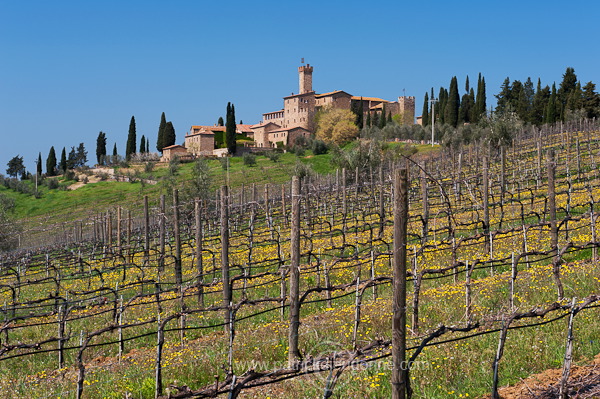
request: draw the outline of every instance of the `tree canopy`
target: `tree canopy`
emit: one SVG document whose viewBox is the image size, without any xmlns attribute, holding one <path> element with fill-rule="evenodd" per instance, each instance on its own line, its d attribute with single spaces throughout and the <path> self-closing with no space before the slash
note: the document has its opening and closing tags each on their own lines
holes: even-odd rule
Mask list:
<svg viewBox="0 0 600 399">
<path fill-rule="evenodd" d="M 67 168 L 72 169 L 84 166 L 87 162 L 87 151 L 85 150 L 84 143 L 80 143 L 77 148 L 71 146 L 71 150 L 69 153 L 67 161 Z"/>
<path fill-rule="evenodd" d="M 158 136 L 156 148 L 158 152 L 159 151 L 162 153 L 163 148 L 166 147 L 164 138 L 164 132 L 166 125 L 166 119 L 165 114 L 166 113 L 162 112 L 161 119 L 158 131 Z"/>
<path fill-rule="evenodd" d="M 234 105 L 228 102 L 227 106 L 226 125 L 226 129 L 225 138 L 226 144 L 229 154 L 235 154 L 237 148 L 236 137 L 236 133 L 235 110 Z"/>
<path fill-rule="evenodd" d="M 7 163 L 7 167 L 6 171 L 7 175 L 15 178 L 20 175 L 25 171 L 25 167 L 23 161 L 23 157 L 18 155 L 14 157 Z"/>
<path fill-rule="evenodd" d="M 170 121 L 166 123 L 164 131 L 164 148 L 168 147 L 175 144 L 176 139 L 176 135 L 174 127 L 171 121 Z"/>
<path fill-rule="evenodd" d="M 96 153 L 97 161 L 98 165 L 104 165 L 105 163 L 107 153 L 106 148 L 106 135 L 104 132 L 100 131 L 97 138 L 96 149 Z"/>
<path fill-rule="evenodd" d="M 359 132 L 358 128 L 355 124 L 355 114 L 351 111 L 346 109 L 330 108 L 326 108 L 319 113 L 317 124 L 316 136 L 327 143 L 330 143 L 339 145 L 357 137 Z"/>
<path fill-rule="evenodd" d="M 55 150 L 53 146 L 49 149 L 49 154 L 46 161 L 46 172 L 48 176 L 55 176 L 56 174 L 56 166 L 57 162 Z M 63 151 L 64 153 L 64 148 Z"/>
<path fill-rule="evenodd" d="M 136 145 L 137 141 L 136 136 L 136 125 L 134 116 L 132 116 L 130 121 L 128 137 L 126 145 L 126 151 L 125 155 L 128 160 L 130 158 L 132 154 L 136 152 Z"/>
</svg>

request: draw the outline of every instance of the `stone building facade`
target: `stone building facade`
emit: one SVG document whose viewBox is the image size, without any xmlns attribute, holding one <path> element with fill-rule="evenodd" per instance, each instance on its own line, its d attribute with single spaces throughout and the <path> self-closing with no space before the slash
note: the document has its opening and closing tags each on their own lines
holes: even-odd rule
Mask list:
<svg viewBox="0 0 600 399">
<path fill-rule="evenodd" d="M 365 114 L 369 113 L 373 114 L 385 111 L 386 115 L 390 112 L 392 116 L 401 115 L 402 123 L 409 124 L 414 124 L 415 108 L 415 101 L 414 97 L 399 96 L 397 101 L 389 101 L 373 97 L 354 96 L 344 91 L 338 90 L 321 94 L 317 94 L 312 87 L 312 75 L 314 68 L 308 64 L 298 67 L 299 81 L 299 92 L 283 98 L 283 109 L 263 114 L 262 122 L 251 127 L 254 134 L 254 139 L 256 147 L 275 147 L 279 144 L 285 146 L 292 145 L 293 141 L 301 135 L 306 137 L 314 133 L 316 128 L 314 121 L 316 113 L 323 107 L 330 107 L 350 110 L 358 103 L 362 104 L 362 109 Z"/>
<path fill-rule="evenodd" d="M 360 107 L 365 115 L 385 112 L 393 116 L 401 115 L 403 124 L 414 124 L 415 108 L 415 97 L 398 97 L 398 101 L 388 101 L 380 98 L 372 97 L 355 96 L 347 92 L 340 90 L 318 94 L 313 90 L 312 84 L 314 67 L 308 64 L 298 67 L 299 85 L 299 92 L 283 98 L 283 109 L 275 111 L 264 113 L 261 122 L 255 125 L 237 125 L 237 132 L 253 139 L 254 147 L 267 148 L 292 146 L 299 137 L 308 137 L 314 133 L 316 128 L 314 120 L 317 112 L 324 107 L 330 107 L 349 110 Z M 211 155 L 215 155 L 215 134 L 224 134 L 225 126 L 214 126 L 194 125 L 186 135 L 184 146 L 178 146 L 168 149 L 165 159 L 175 154 L 180 156 L 186 153 L 193 157 Z"/>
<path fill-rule="evenodd" d="M 168 162 L 176 156 L 180 158 L 184 157 L 189 156 L 189 154 L 186 148 L 186 147 L 179 145 L 173 145 L 163 148 L 163 151 L 160 162 Z"/>
</svg>

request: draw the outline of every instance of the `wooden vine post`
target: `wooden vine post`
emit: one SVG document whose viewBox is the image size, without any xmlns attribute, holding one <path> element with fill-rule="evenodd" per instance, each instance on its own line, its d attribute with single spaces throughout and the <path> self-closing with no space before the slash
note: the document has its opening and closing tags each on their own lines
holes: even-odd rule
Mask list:
<svg viewBox="0 0 600 399">
<path fill-rule="evenodd" d="M 222 185 L 220 192 L 220 220 L 221 248 L 221 265 L 223 289 L 223 307 L 225 307 L 224 316 L 225 331 L 229 333 L 231 320 L 229 308 L 231 304 L 232 298 L 231 288 L 229 274 L 229 220 L 228 197 L 229 197 L 228 186 Z M 253 196 L 255 199 L 256 188 L 253 184 Z"/>
<path fill-rule="evenodd" d="M 144 246 L 144 255 L 146 262 L 148 259 L 149 255 L 150 241 L 149 237 L 150 231 L 149 233 L 150 228 L 149 223 L 149 214 L 148 195 L 144 196 L 144 233 L 145 237 Z"/>
<path fill-rule="evenodd" d="M 300 358 L 300 354 L 298 344 L 298 334 L 300 322 L 299 282 L 300 278 L 300 213 L 301 189 L 299 177 L 295 175 L 292 179 L 292 188 L 291 203 L 292 207 L 291 224 L 291 238 L 290 269 L 290 288 L 289 292 L 290 298 L 290 319 L 288 343 L 289 349 L 288 356 L 288 360 L 290 367 L 294 367 Z"/>
<path fill-rule="evenodd" d="M 197 278 L 198 294 L 197 292 L 198 304 L 199 308 L 204 306 L 203 287 L 203 276 L 204 272 L 203 270 L 202 247 L 202 240 L 203 236 L 202 231 L 201 208 L 201 201 L 198 197 L 195 200 L 195 229 L 196 227 L 195 235 L 196 251 L 195 255 L 196 259 L 196 267 L 198 276 Z"/>
<path fill-rule="evenodd" d="M 108 252 L 111 253 L 113 252 L 113 247 L 112 249 L 113 243 L 112 236 L 113 234 L 112 221 L 112 215 L 110 211 L 107 211 L 107 216 L 106 214 L 107 222 L 107 234 L 108 248 Z"/>
<path fill-rule="evenodd" d="M 345 243 L 346 224 L 347 214 L 348 208 L 347 208 L 346 177 L 346 170 L 344 167 L 342 170 L 342 202 L 343 200 L 342 209 L 342 222 L 343 226 L 342 227 L 344 243 Z"/>
<path fill-rule="evenodd" d="M 506 187 L 506 180 L 505 176 L 506 172 L 506 150 L 504 145 L 500 146 L 501 154 L 500 152 L 501 158 L 501 166 L 500 179 L 501 199 L 501 203 L 504 204 L 504 200 Z"/>
<path fill-rule="evenodd" d="M 127 210 L 127 244 L 129 259 L 130 262 L 133 262 L 133 253 L 131 245 L 132 229 L 132 223 L 131 210 Z"/>
<path fill-rule="evenodd" d="M 559 384 L 559 399 L 566 399 L 569 397 L 568 386 L 568 380 L 570 372 L 572 361 L 573 339 L 574 341 L 573 330 L 573 324 L 574 318 L 579 309 L 576 306 L 576 298 L 573 296 L 571 304 L 571 310 L 569 320 L 568 322 L 567 337 L 561 380 Z"/>
<path fill-rule="evenodd" d="M 175 278 L 177 287 L 180 288 L 182 283 L 182 272 L 181 249 L 181 239 L 180 235 L 179 214 L 179 201 L 178 190 L 174 188 L 173 195 L 173 215 L 175 247 Z"/>
<path fill-rule="evenodd" d="M 393 248 L 393 300 L 392 333 L 392 373 L 391 377 L 392 399 L 403 399 L 407 396 L 408 368 L 406 362 L 406 258 L 408 206 L 408 187 L 407 169 L 395 169 L 394 176 L 394 225 Z"/>
<path fill-rule="evenodd" d="M 549 150 L 548 155 L 547 173 L 548 179 L 548 199 L 550 231 L 551 249 L 553 256 L 553 271 L 554 277 L 557 287 L 558 297 L 559 299 L 564 297 L 564 291 L 560 277 L 560 256 L 558 248 L 558 227 L 556 217 L 556 207 L 555 184 L 555 173 L 556 167 L 554 150 Z"/>
<path fill-rule="evenodd" d="M 423 246 L 427 243 L 428 227 L 429 211 L 428 200 L 428 191 L 427 178 L 425 170 L 425 162 L 421 163 L 420 174 L 421 192 L 422 200 L 422 222 L 423 226 L 422 230 L 421 245 Z"/>
<path fill-rule="evenodd" d="M 379 211 L 378 209 L 379 217 L 379 232 L 378 237 L 381 238 L 383 237 L 383 234 L 385 222 L 385 215 L 384 192 L 384 180 L 383 167 L 381 164 L 379 167 Z"/>
<path fill-rule="evenodd" d="M 489 161 L 486 155 L 483 159 L 483 173 L 482 204 L 483 209 L 484 219 L 483 233 L 485 237 L 485 251 L 489 254 L 491 250 L 490 229 L 489 202 Z"/>
<path fill-rule="evenodd" d="M 122 233 L 121 235 L 122 229 L 122 210 L 121 206 L 118 206 L 117 209 L 117 252 L 120 256 L 122 249 Z"/>
<path fill-rule="evenodd" d="M 165 196 L 163 193 L 160 197 L 160 207 L 159 230 L 159 235 L 160 257 L 158 267 L 160 273 L 164 270 L 165 250 L 166 223 L 166 219 L 165 214 L 166 210 L 165 203 Z"/>
</svg>

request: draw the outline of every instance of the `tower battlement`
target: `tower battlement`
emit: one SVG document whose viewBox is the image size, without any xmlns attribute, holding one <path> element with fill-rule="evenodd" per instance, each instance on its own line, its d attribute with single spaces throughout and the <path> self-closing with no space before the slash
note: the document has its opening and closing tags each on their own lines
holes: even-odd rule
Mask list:
<svg viewBox="0 0 600 399">
<path fill-rule="evenodd" d="M 299 94 L 307 93 L 312 91 L 312 79 L 313 67 L 309 64 L 298 67 L 299 77 Z"/>
</svg>

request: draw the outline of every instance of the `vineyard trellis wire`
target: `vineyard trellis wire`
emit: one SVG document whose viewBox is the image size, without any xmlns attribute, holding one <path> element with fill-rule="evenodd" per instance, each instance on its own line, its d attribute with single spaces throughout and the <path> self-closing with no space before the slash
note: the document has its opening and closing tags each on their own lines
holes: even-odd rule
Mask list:
<svg viewBox="0 0 600 399">
<path fill-rule="evenodd" d="M 374 353 L 390 347 L 387 339 L 359 345 L 357 337 L 360 326 L 360 308 L 365 292 L 370 289 L 375 300 L 381 297 L 381 290 L 391 285 L 391 262 L 394 249 L 390 211 L 394 199 L 390 179 L 390 165 L 375 172 L 366 169 L 351 177 L 346 173 L 303 182 L 300 194 L 292 194 L 287 184 L 281 187 L 282 196 L 268 197 L 275 190 L 263 189 L 263 199 L 254 185 L 247 203 L 245 190 L 230 194 L 225 187 L 214 201 L 179 204 L 175 194 L 168 212 L 165 198 L 135 221 L 129 216 L 123 220 L 121 208 L 94 220 L 87 241 L 82 228 L 73 228 L 78 242 L 8 254 L 2 258 L 0 285 L 2 316 L 0 362 L 27 357 L 56 356 L 59 369 L 76 360 L 78 370 L 77 391 L 80 397 L 85 389 L 86 351 L 104 346 L 122 357 L 128 345 L 147 345 L 147 339 L 156 339 L 157 352 L 154 364 L 155 396 L 161 396 L 164 341 L 177 339 L 184 346 L 189 335 L 224 329 L 226 337 L 227 370 L 225 379 L 202 389 L 179 392 L 178 397 L 208 397 L 223 393 L 240 393 L 243 389 L 318 372 L 321 364 L 333 364 L 338 372 L 326 381 L 325 391 L 331 394 L 342 371 L 353 362 L 382 358 Z M 519 302 L 513 287 L 519 275 L 537 265 L 551 263 L 559 302 L 545 309 L 560 313 L 557 320 L 584 309 L 595 309 L 593 292 L 584 299 L 585 306 L 565 304 L 560 291 L 563 258 L 589 252 L 597 258 L 595 199 L 599 190 L 597 170 L 578 161 L 585 156 L 595 161 L 598 145 L 587 131 L 569 134 L 561 132 L 533 137 L 519 136 L 501 164 L 480 160 L 496 156 L 486 145 L 444 153 L 444 157 L 410 169 L 407 257 L 411 266 L 406 274 L 408 286 L 412 285 L 411 361 L 415 361 L 423 346 L 441 344 L 440 333 L 465 333 L 485 328 L 475 334 L 502 333 L 527 325 L 510 326 L 516 320 L 541 317 L 540 311 L 518 312 Z M 351 300 L 354 312 L 352 350 L 304 360 L 299 348 L 294 351 L 295 366 L 235 375 L 235 347 L 237 327 L 268 314 L 283 324 L 294 313 L 296 327 L 301 323 L 300 310 L 324 303 L 328 309 Z M 457 284 L 464 278 L 465 305 L 464 319 L 454 320 L 432 332 L 422 332 L 419 317 L 419 299 L 424 289 L 445 280 Z M 510 307 L 484 327 L 473 320 L 487 317 L 474 309 L 476 280 L 510 270 Z M 555 192 L 551 190 L 542 168 L 540 149 L 557 151 L 547 170 L 556 172 Z M 288 217 L 295 198 L 300 198 L 298 238 L 291 239 L 294 217 Z M 297 239 L 299 247 L 299 270 L 292 267 L 292 244 Z M 294 270 L 298 270 L 298 300 L 288 288 Z M 42 329 L 40 336 L 27 342 L 26 330 Z M 503 353 L 499 349 L 494 360 L 498 366 Z M 588 153 L 581 154 L 582 142 Z"/>
</svg>

